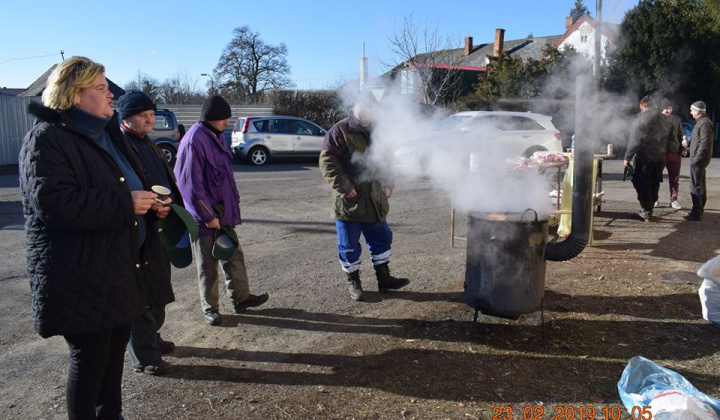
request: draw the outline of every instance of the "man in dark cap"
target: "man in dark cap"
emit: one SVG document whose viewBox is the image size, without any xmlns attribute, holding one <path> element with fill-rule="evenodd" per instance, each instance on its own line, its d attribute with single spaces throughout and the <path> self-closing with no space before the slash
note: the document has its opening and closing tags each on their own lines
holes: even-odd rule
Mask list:
<svg viewBox="0 0 720 420">
<path fill-rule="evenodd" d="M 155 203 L 152 208 L 157 213 L 155 218 L 146 217 L 148 224 L 147 230 L 154 234 L 147 237 L 143 249 L 143 260 L 148 262 L 145 268 L 147 281 L 143 283 L 147 311 L 133 322 L 131 336 L 128 346 L 134 371 L 155 375 L 164 374 L 172 368 L 171 364 L 163 360 L 161 355 L 172 352 L 175 347 L 174 342 L 162 340 L 158 332 L 165 321 L 165 306 L 174 301 L 174 295 L 172 290 L 170 260 L 157 235 L 159 218 L 165 218 L 171 209 L 168 205 L 173 202 L 182 206 L 182 199 L 173 174 L 164 155 L 148 136 L 154 129 L 156 104 L 142 91 L 130 90 L 120 97 L 117 103 L 118 114 L 122 119 L 121 128 L 125 137 L 137 151 L 144 167 L 148 184 L 153 187 L 160 186 L 167 188 L 171 193 L 164 203 Z"/>
<path fill-rule="evenodd" d="M 392 232 L 386 221 L 393 184 L 390 180 L 381 176 L 379 168 L 368 168 L 366 157 L 372 144 L 372 131 L 373 115 L 376 110 L 376 100 L 371 91 L 361 91 L 354 101 L 354 105 L 348 117 L 335 124 L 326 134 L 320 156 L 320 167 L 325 180 L 333 189 L 339 259 L 342 269 L 346 273 L 351 298 L 357 301 L 364 300 L 364 295 L 360 278 L 361 253 L 360 236 L 364 237 L 372 260 L 378 284 L 378 290 L 382 292 L 403 287 L 409 283 L 408 279 L 392 277 L 388 265 L 391 253 Z"/>
<path fill-rule="evenodd" d="M 692 202 L 692 209 L 684 218 L 689 221 L 700 221 L 702 218 L 707 198 L 706 179 L 706 169 L 710 162 L 713 152 L 714 127 L 711 120 L 705 115 L 706 111 L 706 104 L 702 101 L 696 101 L 691 106 L 690 112 L 696 122 L 692 132 L 689 148 L 690 164 L 690 190 Z"/>
<path fill-rule="evenodd" d="M 234 230 L 235 226 L 241 223 L 239 196 L 231 164 L 233 157 L 227 146 L 223 132 L 228 125 L 231 114 L 230 105 L 221 96 L 215 95 L 208 98 L 202 107 L 200 120 L 189 129 L 182 140 L 174 171 L 181 191 L 186 200 L 186 207 L 199 226 L 198 239 L 193 245 L 197 264 L 201 306 L 204 312 L 205 320 L 209 325 L 220 325 L 219 301 L 218 266 L 221 262 L 227 293 L 235 313 L 240 313 L 251 307 L 260 306 L 268 300 L 268 294 L 256 295 L 250 294 L 249 283 L 242 249 L 238 243 L 232 255 L 223 260 L 216 258 L 213 253 L 216 233 L 221 227 Z"/>
<path fill-rule="evenodd" d="M 669 119 L 672 124 L 672 133 L 674 141 L 669 143 L 666 158 L 665 167 L 667 168 L 670 197 L 670 206 L 674 209 L 678 210 L 682 208 L 678 201 L 679 184 L 682 156 L 684 149 L 682 145 L 683 132 L 680 117 L 672 113 L 673 109 L 672 103 L 668 100 L 664 99 L 661 105 L 662 113 Z"/>
<path fill-rule="evenodd" d="M 654 102 L 653 98 L 648 95 L 642 98 L 639 105 L 641 112 L 630 127 L 630 135 L 623 165 L 628 166 L 634 160 L 633 186 L 636 190 L 638 199 L 642 209 L 638 214 L 643 221 L 650 222 L 654 206 L 658 199 L 659 186 L 662 181 L 662 174 L 669 144 L 674 141 L 671 122 L 661 113 Z"/>
</svg>

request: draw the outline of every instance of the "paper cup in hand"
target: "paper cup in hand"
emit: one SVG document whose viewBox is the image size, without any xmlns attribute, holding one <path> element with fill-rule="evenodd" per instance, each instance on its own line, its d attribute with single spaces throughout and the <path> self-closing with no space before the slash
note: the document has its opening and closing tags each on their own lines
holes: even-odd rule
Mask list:
<svg viewBox="0 0 720 420">
<path fill-rule="evenodd" d="M 152 192 L 156 193 L 158 196 L 157 198 L 158 202 L 163 204 L 163 205 L 167 204 L 166 201 L 168 199 L 171 192 L 168 188 L 161 185 L 155 185 L 151 187 Z"/>
</svg>

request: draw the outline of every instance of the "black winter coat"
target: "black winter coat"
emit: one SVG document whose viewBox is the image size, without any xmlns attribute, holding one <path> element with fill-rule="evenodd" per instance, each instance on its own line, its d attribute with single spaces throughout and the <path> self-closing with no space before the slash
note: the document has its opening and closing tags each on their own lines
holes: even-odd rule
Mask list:
<svg viewBox="0 0 720 420">
<path fill-rule="evenodd" d="M 158 224 L 159 219 L 155 217 L 147 217 L 148 221 L 146 239 L 143 249 L 142 257 L 145 270 L 145 279 L 143 293 L 145 294 L 146 304 L 151 307 L 161 307 L 175 300 L 171 282 L 171 264 L 166 251 L 159 239 Z M 144 142 L 151 147 L 162 164 L 168 178 L 173 198 L 173 204 L 183 205 L 182 196 L 177 186 L 174 174 L 168 165 L 165 157 L 156 145 L 146 136 L 142 139 L 123 129 L 124 137 L 132 147 L 135 154 L 142 161 L 140 153 L 135 146 L 135 142 Z M 148 178 L 144 168 L 141 178 Z"/>
<path fill-rule="evenodd" d="M 143 273 L 137 236 L 138 232 L 131 194 L 119 167 L 109 153 L 100 147 L 95 140 L 76 127 L 67 112 L 59 112 L 34 102 L 27 110 L 38 118 L 24 139 L 20 154 L 20 184 L 27 239 L 26 248 L 35 329 L 43 337 L 93 333 L 129 323 L 146 309 L 141 292 Z M 138 174 L 142 174 L 142 166 L 121 134 L 116 115 L 105 128 L 112 140 L 128 158 Z"/>
<path fill-rule="evenodd" d="M 629 139 L 624 160 L 631 161 L 633 157 L 637 156 L 638 161 L 654 163 L 665 162 L 667 153 L 675 139 L 675 135 L 671 121 L 667 118 L 656 108 L 649 108 L 638 116 L 631 126 Z"/>
</svg>

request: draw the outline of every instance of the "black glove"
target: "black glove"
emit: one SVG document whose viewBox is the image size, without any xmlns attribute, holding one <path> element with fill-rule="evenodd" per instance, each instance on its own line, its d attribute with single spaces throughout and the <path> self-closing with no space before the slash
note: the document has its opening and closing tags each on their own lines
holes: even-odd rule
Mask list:
<svg viewBox="0 0 720 420">
<path fill-rule="evenodd" d="M 634 172 L 634 168 L 632 164 L 629 163 L 624 169 L 623 180 L 623 182 L 627 180 L 625 179 L 628 177 L 632 177 Z"/>
</svg>

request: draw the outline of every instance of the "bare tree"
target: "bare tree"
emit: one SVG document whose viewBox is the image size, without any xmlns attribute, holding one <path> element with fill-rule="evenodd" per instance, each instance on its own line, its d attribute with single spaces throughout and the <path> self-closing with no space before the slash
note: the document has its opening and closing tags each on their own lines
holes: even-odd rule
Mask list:
<svg viewBox="0 0 720 420">
<path fill-rule="evenodd" d="M 464 55 L 462 49 L 455 48 L 460 44 L 452 37 L 439 34 L 437 23 L 433 24 L 428 22 L 421 28 L 413 20 L 413 15 L 404 18 L 402 29 L 396 31 L 388 38 L 388 42 L 395 59 L 395 63 L 383 63 L 392 65 L 396 80 L 400 76 L 400 88 L 402 93 L 411 93 L 403 86 L 411 86 L 413 91 L 419 90 L 421 94 L 421 100 L 426 104 L 447 103 L 453 101 L 461 91 L 462 83 L 462 72 L 458 67 L 460 62 Z"/>
<path fill-rule="evenodd" d="M 251 31 L 248 25 L 234 29 L 233 38 L 225 48 L 214 71 L 219 91 L 232 100 L 246 100 L 252 102 L 257 102 L 265 91 L 273 89 L 280 89 L 293 87 L 294 85 L 289 78 L 290 68 L 286 58 L 287 48 L 284 43 L 273 45 L 267 44 L 261 39 L 259 33 Z"/>
<path fill-rule="evenodd" d="M 143 92 L 149 96 L 154 102 L 157 102 L 160 82 L 156 79 L 148 75 L 138 71 L 134 79 L 124 85 L 124 88 L 126 91 L 131 90 L 138 90 Z"/>
<path fill-rule="evenodd" d="M 158 102 L 169 104 L 201 104 L 207 96 L 198 89 L 198 82 L 196 78 L 191 78 L 187 72 L 180 72 L 164 80 L 158 87 Z"/>
</svg>

